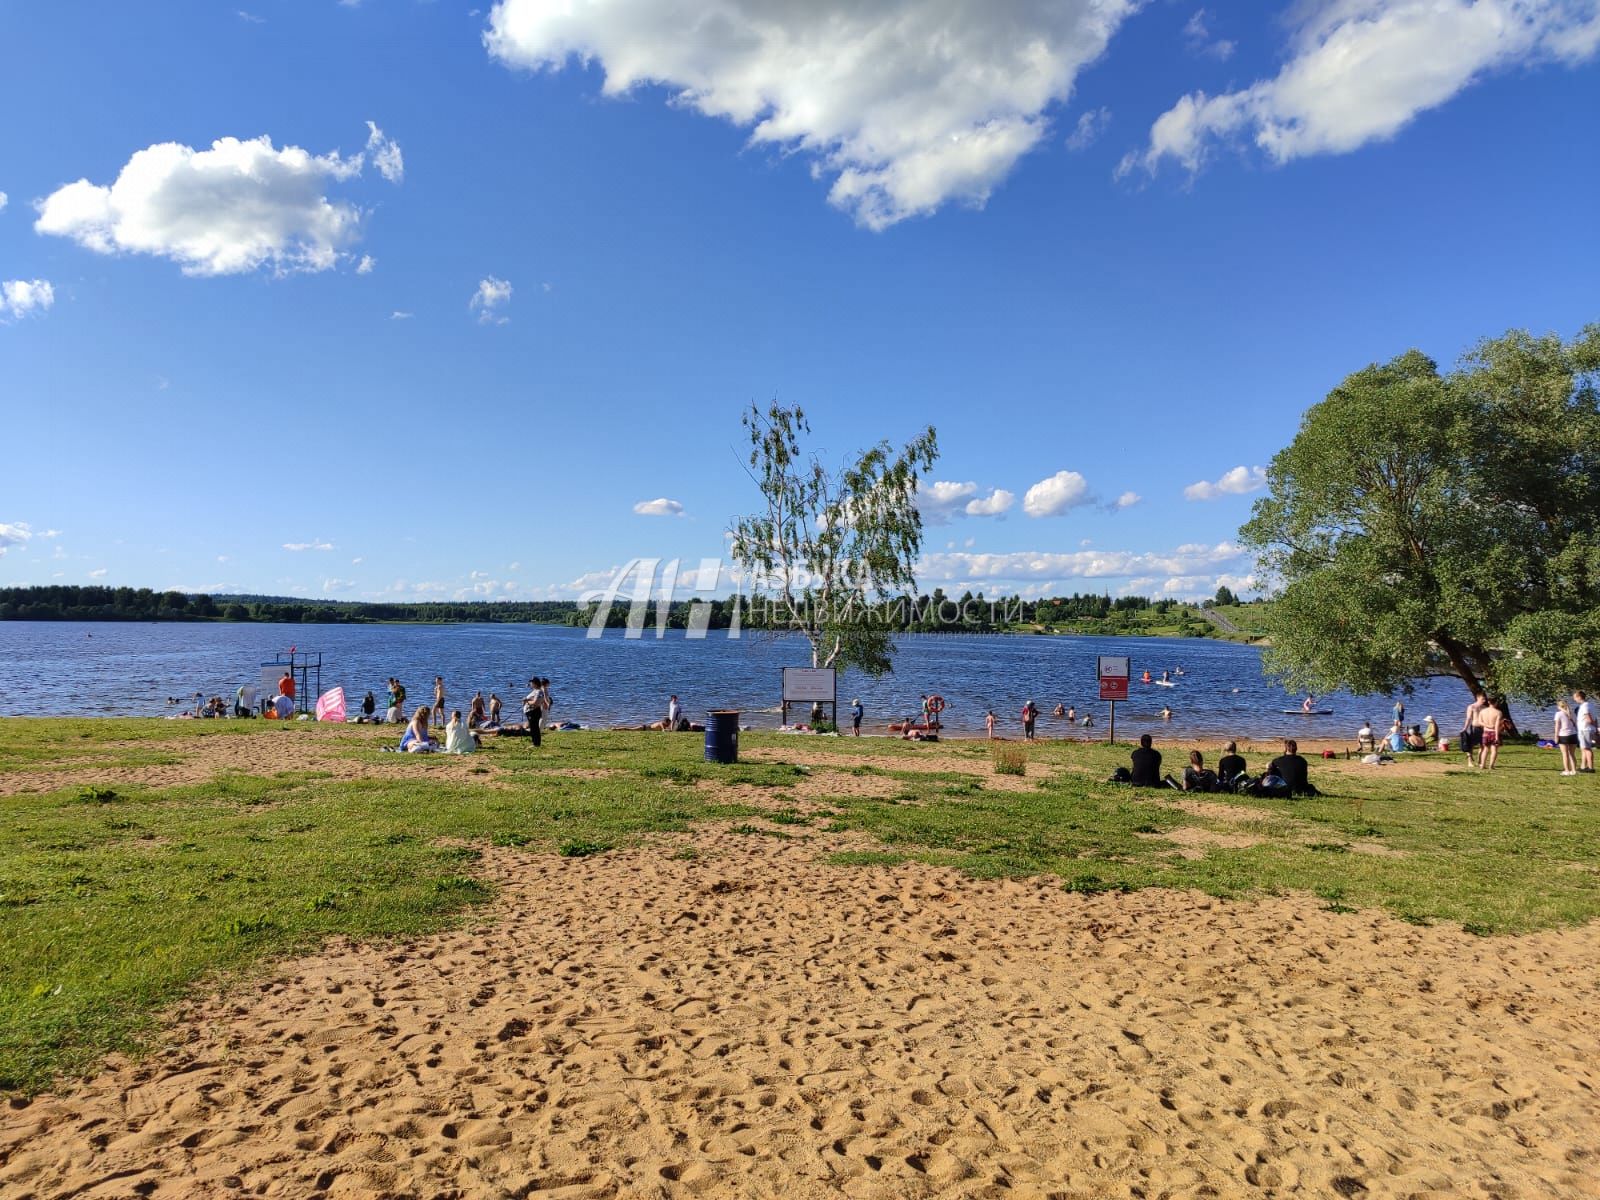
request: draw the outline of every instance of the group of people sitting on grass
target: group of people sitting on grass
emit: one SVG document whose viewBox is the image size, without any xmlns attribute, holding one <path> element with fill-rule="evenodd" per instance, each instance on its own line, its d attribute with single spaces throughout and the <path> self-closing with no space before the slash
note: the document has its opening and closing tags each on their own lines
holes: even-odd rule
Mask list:
<svg viewBox="0 0 1600 1200">
<path fill-rule="evenodd" d="M 1150 734 L 1142 734 L 1137 749 L 1132 750 L 1130 767 L 1118 769 L 1112 781 L 1128 783 L 1135 787 L 1168 788 L 1189 792 L 1226 792 L 1269 797 L 1315 796 L 1320 794 L 1310 781 L 1308 763 L 1299 753 L 1295 739 L 1285 739 L 1282 753 L 1271 761 L 1259 776 L 1251 776 L 1245 759 L 1239 754 L 1235 742 L 1228 742 L 1215 770 L 1206 767 L 1202 751 L 1192 750 L 1181 781 L 1162 771 L 1162 754 L 1154 748 Z"/>
<path fill-rule="evenodd" d="M 459 710 L 454 711 L 445 729 L 443 745 L 431 736 L 432 713 L 429 706 L 419 706 L 402 736 L 398 749 L 406 753 L 433 753 L 468 754 L 479 748 L 481 742 Z"/>
</svg>

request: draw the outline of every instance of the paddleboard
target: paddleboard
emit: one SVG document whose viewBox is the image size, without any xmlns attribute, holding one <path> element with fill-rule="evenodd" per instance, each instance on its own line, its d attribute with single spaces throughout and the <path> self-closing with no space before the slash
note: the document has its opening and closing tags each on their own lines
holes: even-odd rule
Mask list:
<svg viewBox="0 0 1600 1200">
<path fill-rule="evenodd" d="M 1297 709 L 1291 710 L 1280 710 L 1284 715 L 1332 715 L 1334 710 L 1324 709 L 1311 710 Z"/>
<path fill-rule="evenodd" d="M 1153 681 L 1155 686 L 1159 686 L 1171 688 L 1178 686 L 1175 682 L 1160 680 Z"/>
</svg>

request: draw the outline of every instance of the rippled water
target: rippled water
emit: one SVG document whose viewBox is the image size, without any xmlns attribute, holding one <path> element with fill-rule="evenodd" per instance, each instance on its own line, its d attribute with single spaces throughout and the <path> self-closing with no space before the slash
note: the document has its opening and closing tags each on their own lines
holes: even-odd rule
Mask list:
<svg viewBox="0 0 1600 1200">
<path fill-rule="evenodd" d="M 738 707 L 757 725 L 776 724 L 782 666 L 809 665 L 803 640 L 751 637 L 733 641 L 715 631 L 703 640 L 688 640 L 680 633 L 628 641 L 618 630 L 591 641 L 581 629 L 531 625 L 307 625 L 0 622 L 0 715 L 167 715 L 166 697 L 221 694 L 225 698 L 291 645 L 323 654 L 323 686 L 343 685 L 353 705 L 371 688 L 382 702 L 384 681 L 391 673 L 404 681 L 413 703 L 427 702 L 435 673 L 446 679 L 448 707 L 465 709 L 473 691 L 498 692 L 513 715 L 530 673 L 551 677 L 556 703 L 552 718 L 604 725 L 658 720 L 674 691 L 691 717 L 711 707 Z M 841 707 L 858 695 L 866 706 L 868 727 L 917 710 L 920 692 L 941 693 L 950 704 L 944 719 L 953 732 L 980 732 L 986 710 L 993 707 L 1005 731 L 1016 733 L 1020 706 L 1031 697 L 1043 711 L 1040 734 L 1054 737 L 1066 728 L 1048 715 L 1057 702 L 1094 711 L 1098 737 L 1105 734 L 1107 706 L 1098 700 L 1094 674 L 1098 654 L 1129 654 L 1135 671 L 1186 668 L 1175 689 L 1134 684 L 1130 701 L 1118 705 L 1118 734 L 1350 737 L 1365 717 L 1386 729 L 1391 701 L 1338 694 L 1320 699 L 1332 716 L 1284 716 L 1281 711 L 1299 703 L 1262 674 L 1258 649 L 1224 642 L 1192 639 L 928 635 L 902 638 L 893 675 L 875 680 L 847 673 L 840 681 Z M 1468 694 L 1459 681 L 1425 681 L 1406 702 L 1409 723 L 1432 713 L 1447 735 L 1458 729 Z M 1157 715 L 1164 703 L 1175 711 L 1170 723 Z"/>
</svg>

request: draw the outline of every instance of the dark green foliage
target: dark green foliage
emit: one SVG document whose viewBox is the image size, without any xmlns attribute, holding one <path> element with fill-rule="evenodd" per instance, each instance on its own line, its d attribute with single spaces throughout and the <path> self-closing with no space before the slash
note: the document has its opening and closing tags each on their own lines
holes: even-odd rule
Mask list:
<svg viewBox="0 0 1600 1200">
<path fill-rule="evenodd" d="M 1341 686 L 1362 693 L 1399 691 L 1421 676 L 1446 673 L 1476 687 L 1547 700 L 1569 687 L 1600 687 L 1600 386 L 1600 324 L 1567 341 L 1515 332 L 1480 345 L 1449 375 L 1417 350 L 1356 372 L 1308 411 L 1292 444 L 1273 459 L 1269 490 L 1240 534 L 1258 553 L 1261 569 L 1281 587 L 1269 619 L 1268 664 L 1296 687 L 1322 692 Z"/>
</svg>

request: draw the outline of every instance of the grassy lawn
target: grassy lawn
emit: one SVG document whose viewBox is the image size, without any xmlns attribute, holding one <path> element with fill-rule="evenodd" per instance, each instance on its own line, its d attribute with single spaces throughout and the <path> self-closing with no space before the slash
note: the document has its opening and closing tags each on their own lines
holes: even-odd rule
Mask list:
<svg viewBox="0 0 1600 1200">
<path fill-rule="evenodd" d="M 1071 890 L 1098 891 L 1160 886 L 1197 888 L 1221 897 L 1311 891 L 1335 909 L 1378 907 L 1416 922 L 1450 921 L 1485 935 L 1586 922 L 1600 913 L 1600 787 L 1593 777 L 1558 779 L 1552 752 L 1510 747 L 1492 777 L 1463 771 L 1457 758 L 1422 769 L 1313 768 L 1326 798 L 1292 803 L 1223 798 L 1223 807 L 1180 806 L 1178 793 L 1137 793 L 1104 782 L 1126 749 L 1043 742 L 1030 749 L 1026 777 L 995 776 L 984 742 L 920 747 L 886 739 L 801 739 L 747 734 L 746 761 L 727 769 L 702 763 L 699 738 L 632 733 L 555 734 L 538 756 L 523 742 L 496 743 L 467 763 L 378 754 L 378 731 L 299 725 L 264 731 L 262 722 L 70 721 L 0 721 L 0 772 L 13 787 L 84 772 L 71 786 L 0 797 L 0 1090 L 35 1091 L 60 1074 L 90 1070 L 107 1051 L 147 1046 L 161 1011 L 193 987 L 339 935 L 362 938 L 410 937 L 461 920 L 493 893 L 473 865 L 485 846 L 520 846 L 537 853 L 589 854 L 714 819 L 751 832 L 798 839 L 847 829 L 871 836 L 878 848 L 834 856 L 843 865 L 925 860 L 984 876 L 1053 873 Z M 189 784 L 157 788 L 105 783 L 97 771 L 165 766 L 205 752 L 207 739 L 247 735 L 282 739 L 271 760 L 294 764 L 302 748 L 366 773 L 354 779 L 314 766 L 261 776 L 222 772 Z M 873 777 L 875 796 L 851 794 L 862 777 Z M 805 812 L 791 802 L 802 784 L 811 800 Z M 771 804 L 739 803 L 755 787 Z M 709 782 L 740 785 L 724 796 Z"/>
</svg>

